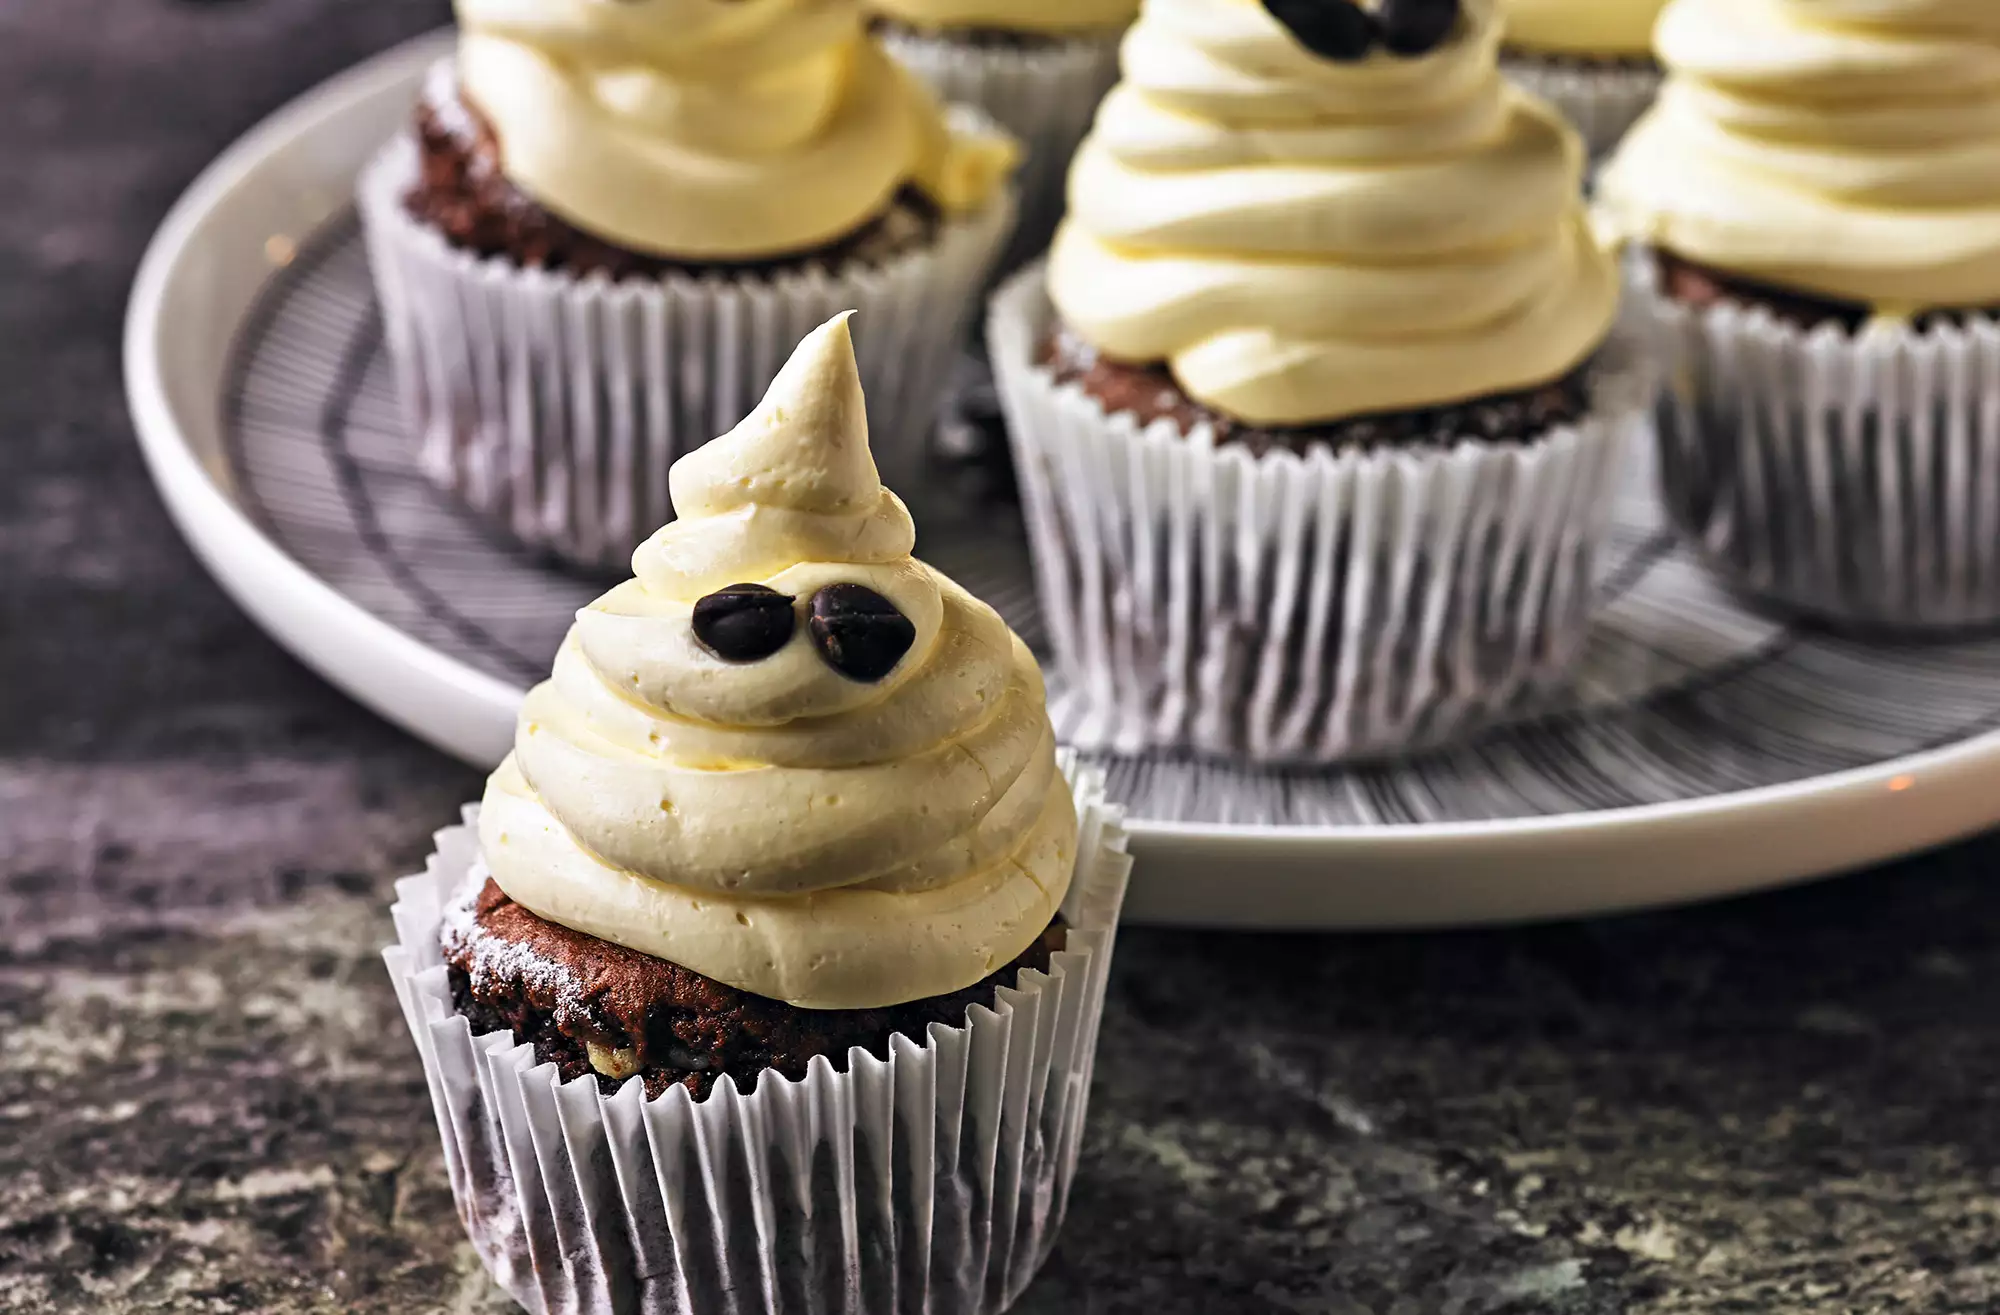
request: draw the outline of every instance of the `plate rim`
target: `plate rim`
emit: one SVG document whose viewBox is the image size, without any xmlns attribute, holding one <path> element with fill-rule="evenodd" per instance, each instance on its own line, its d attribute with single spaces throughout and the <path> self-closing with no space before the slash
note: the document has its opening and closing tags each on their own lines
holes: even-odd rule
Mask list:
<svg viewBox="0 0 2000 1315">
<path fill-rule="evenodd" d="M 306 133 L 399 84 L 447 48 L 452 29 L 443 27 L 394 46 L 295 96 L 240 137 L 196 176 L 168 212 L 144 251 L 128 302 L 122 336 L 127 400 L 141 449 L 175 523 L 214 579 L 281 645 L 336 686 L 417 737 L 469 764 L 489 767 L 506 745 L 483 719 L 510 726 L 520 690 L 401 631 L 336 590 L 273 540 L 205 461 L 168 388 L 161 318 L 188 247 L 259 165 L 279 155 Z M 2000 804 L 1978 807 L 1966 779 L 1982 766 L 2000 767 L 2000 729 L 1954 743 L 1830 774 L 1693 799 L 1552 816 L 1376 825 L 1273 825 L 1129 819 L 1135 845 L 1265 851 L 1279 860 L 1309 856 L 1331 870 L 1344 859 L 1371 854 L 1393 866 L 1425 862 L 1437 849 L 1517 848 L 1587 839 L 1592 850 L 1695 829 L 1736 827 L 1762 816 L 1773 826 L 1801 825 L 1877 793 L 1897 795 L 1906 817 L 1933 814 L 1928 821 L 1899 824 L 1848 865 L 1814 860 L 1806 870 L 1748 855 L 1736 865 L 1747 874 L 1708 893 L 1807 879 L 1960 839 L 2000 821 Z M 305 632 L 330 626 L 347 632 L 346 648 L 363 648 L 394 664 L 401 691 L 354 674 Z M 1590 903 L 1589 912 L 1635 906 L 1612 895 Z M 412 674 L 422 678 L 424 697 L 411 697 Z M 440 713 L 437 695 L 452 706 Z"/>
</svg>

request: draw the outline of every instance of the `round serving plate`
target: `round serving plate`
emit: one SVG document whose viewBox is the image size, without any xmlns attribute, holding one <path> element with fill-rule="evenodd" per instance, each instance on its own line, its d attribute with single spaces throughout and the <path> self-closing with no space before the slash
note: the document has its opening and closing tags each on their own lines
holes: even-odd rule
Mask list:
<svg viewBox="0 0 2000 1315">
<path fill-rule="evenodd" d="M 1573 915 L 1705 898 L 1859 866 L 1956 838 L 2000 819 L 2000 636 L 1910 646 L 1868 643 L 1792 627 L 1722 593 L 1664 531 L 1636 453 L 1602 582 L 1606 604 L 1573 696 L 1533 720 L 1410 762 L 1343 771 L 1256 771 L 1174 757 L 1095 754 L 1131 815 L 1140 862 L 1127 911 L 1138 920 L 1215 926 L 1342 928 L 1454 924 Z M 234 146 L 195 183 L 157 234 L 136 282 L 126 331 L 128 390 L 145 455 L 173 515 L 205 563 L 259 623 L 327 678 L 410 731 L 471 762 L 490 765 L 508 748 L 517 699 L 546 669 L 571 613 L 603 587 L 553 571 L 488 535 L 423 482 L 396 401 L 349 191 L 362 164 L 406 119 L 422 70 L 448 46 L 442 33 L 391 51 L 302 97 Z M 940 467 L 907 494 L 919 521 L 922 555 L 999 606 L 1033 644 L 1041 637 L 1017 509 L 976 469 Z M 1051 701 L 1059 732 L 1087 735 L 1083 711 L 1056 688 Z"/>
</svg>

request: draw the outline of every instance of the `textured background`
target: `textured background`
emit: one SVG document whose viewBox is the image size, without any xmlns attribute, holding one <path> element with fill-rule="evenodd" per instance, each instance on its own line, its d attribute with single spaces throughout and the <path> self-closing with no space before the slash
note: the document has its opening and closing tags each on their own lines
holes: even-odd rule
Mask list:
<svg viewBox="0 0 2000 1315">
<path fill-rule="evenodd" d="M 486 1311 L 506 1308 L 461 1241 L 412 1051 L 378 960 L 390 887 L 478 780 L 346 702 L 274 648 L 211 585 L 166 523 L 140 465 L 121 403 L 116 342 L 124 295 L 144 240 L 175 194 L 217 150 L 294 92 L 444 15 L 438 0 L 0 0 L 0 596 L 0 1311 Z M 1084 1170 L 1060 1250 L 1023 1311 L 1263 1312 L 1966 1311 L 2000 1309 L 2000 1197 L 1996 1197 L 2000 890 L 1990 841 L 1860 878 L 1690 912 L 1506 933 L 1357 938 L 1128 933 L 1121 946 Z"/>
</svg>

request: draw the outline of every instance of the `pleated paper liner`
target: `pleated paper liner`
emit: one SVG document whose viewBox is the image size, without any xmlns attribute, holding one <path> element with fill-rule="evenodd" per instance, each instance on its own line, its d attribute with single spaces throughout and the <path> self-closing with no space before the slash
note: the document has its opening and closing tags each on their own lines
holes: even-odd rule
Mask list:
<svg viewBox="0 0 2000 1315">
<path fill-rule="evenodd" d="M 671 1312 L 677 1315 L 992 1315 L 1014 1302 L 1051 1250 L 1075 1173 L 1114 936 L 1130 867 L 1119 810 L 1105 805 L 1101 777 L 1064 759 L 1081 817 L 1078 868 L 1061 912 L 1071 930 L 1047 972 L 1028 971 L 958 1027 L 933 1026 L 922 1042 L 896 1036 L 885 1059 L 852 1049 L 843 1072 L 821 1056 L 797 1082 L 767 1071 L 747 1096 L 727 1077 L 700 1103 L 679 1086 L 648 1102 L 636 1077 L 605 1097 L 593 1075 L 567 1083 L 506 1032 L 476 1037 L 453 1005 L 437 939 L 444 906 L 471 881 L 483 881 L 472 806 L 461 825 L 441 832 L 425 873 L 398 882 L 397 943 L 384 954 L 424 1066 L 455 1199 L 475 1248 L 497 1281 L 530 1312 Z"/>
</svg>

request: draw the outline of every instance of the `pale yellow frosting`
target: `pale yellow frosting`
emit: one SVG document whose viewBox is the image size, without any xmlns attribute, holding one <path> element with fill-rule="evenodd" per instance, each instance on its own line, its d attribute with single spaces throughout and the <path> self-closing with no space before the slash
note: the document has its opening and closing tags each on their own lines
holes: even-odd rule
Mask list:
<svg viewBox="0 0 2000 1315">
<path fill-rule="evenodd" d="M 1054 36 L 1073 36 L 1097 31 L 1112 32 L 1129 24 L 1138 11 L 1138 0 L 868 0 L 872 11 L 915 28 L 937 33 L 976 28 Z"/>
<path fill-rule="evenodd" d="M 1667 0 L 1500 0 L 1507 46 L 1525 51 L 1586 57 L 1639 57 L 1650 53 L 1653 27 Z"/>
<path fill-rule="evenodd" d="M 460 27 L 458 73 L 463 93 L 491 121 L 508 178 L 559 217 L 600 238 L 643 252 L 694 259 L 753 259 L 812 249 L 853 232 L 885 210 L 899 187 L 913 182 L 952 214 L 979 208 L 995 194 L 1014 164 L 1018 148 L 1002 135 L 953 132 L 932 95 L 865 37 L 859 0 L 455 0 Z"/>
<path fill-rule="evenodd" d="M 1124 79 L 1108 98 L 1070 173 L 1070 214 L 1052 250 L 1048 290 L 1066 323 L 1111 358 L 1166 362 L 1189 395 L 1255 424 L 1300 424 L 1447 402 L 1547 382 L 1578 364 L 1605 339 L 1616 311 L 1614 263 L 1592 237 L 1578 196 L 1583 147 L 1551 107 L 1509 86 L 1497 72 L 1498 23 L 1489 0 L 1467 0 L 1459 30 L 1431 55 L 1407 60 L 1378 51 L 1360 63 L 1329 62 L 1306 51 L 1254 0 L 1148 0 L 1122 51 Z"/>
<path fill-rule="evenodd" d="M 1604 212 L 1618 232 L 1768 283 L 1875 306 L 1889 316 L 1929 307 L 2000 303 L 2000 4 L 1989 0 L 1673 0 L 1658 28 L 1658 51 L 1670 74 L 1658 105 L 1624 142 L 1599 185 Z"/>
<path fill-rule="evenodd" d="M 634 554 L 635 576 L 580 612 L 547 681 L 530 692 L 520 714 L 514 752 L 489 780 L 480 821 L 483 857 L 507 895 L 546 919 L 684 966 L 726 984 L 806 1008 L 873 1008 L 961 990 L 1015 959 L 1051 922 L 1072 877 L 1078 828 L 1070 791 L 1058 768 L 1040 673 L 1026 648 L 992 609 L 911 556 L 915 531 L 905 506 L 877 477 L 846 315 L 809 334 L 754 413 L 729 434 L 679 460 L 669 477 L 677 518 Z M 916 629 L 915 644 L 880 683 L 861 683 L 836 673 L 811 645 L 803 613 L 825 584 L 860 583 L 891 600 Z M 777 654 L 753 663 L 726 663 L 697 642 L 690 621 L 696 599 L 746 581 L 796 597 L 800 630 Z"/>
</svg>

